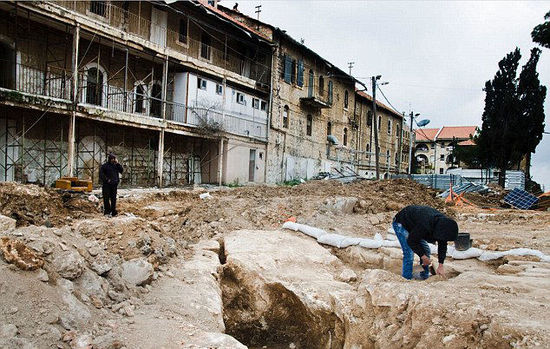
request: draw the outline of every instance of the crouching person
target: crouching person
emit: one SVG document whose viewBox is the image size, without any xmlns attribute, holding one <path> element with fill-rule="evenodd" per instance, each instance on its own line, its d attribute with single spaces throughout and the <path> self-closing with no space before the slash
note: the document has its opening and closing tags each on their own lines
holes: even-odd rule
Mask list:
<svg viewBox="0 0 550 349">
<path fill-rule="evenodd" d="M 428 242 L 433 243 L 437 242 L 438 250 L 438 260 L 439 264 L 435 273 L 438 275 L 445 276 L 444 263 L 447 251 L 447 242 L 456 240 L 458 233 L 458 225 L 455 221 L 432 207 L 411 205 L 404 208 L 394 216 L 392 225 L 401 246 L 403 254 L 402 276 L 407 279 L 426 279 L 430 276 L 430 272 L 429 268 L 431 264 L 430 253 L 431 253 Z M 413 275 L 413 268 L 414 252 L 420 257 L 420 262 L 424 270 L 417 274 Z"/>
</svg>

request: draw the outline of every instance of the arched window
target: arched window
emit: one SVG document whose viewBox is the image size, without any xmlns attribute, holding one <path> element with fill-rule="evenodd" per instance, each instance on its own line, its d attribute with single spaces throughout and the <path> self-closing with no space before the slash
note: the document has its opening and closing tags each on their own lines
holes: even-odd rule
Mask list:
<svg viewBox="0 0 550 349">
<path fill-rule="evenodd" d="M 348 132 L 347 128 L 344 128 L 343 139 L 343 145 L 346 146 L 347 146 L 348 136 Z"/>
<path fill-rule="evenodd" d="M 424 143 L 418 143 L 416 147 L 416 151 L 427 151 L 429 150 L 427 145 Z"/>
<path fill-rule="evenodd" d="M 333 83 L 334 82 L 330 81 L 328 83 L 328 103 L 331 104 L 333 103 Z"/>
<path fill-rule="evenodd" d="M 306 128 L 306 134 L 309 136 L 313 135 L 312 134 L 312 121 L 313 123 L 312 115 L 310 114 L 307 115 Z"/>
<path fill-rule="evenodd" d="M 319 94 L 322 96 L 324 93 L 324 78 L 325 77 L 321 76 L 319 78 L 319 87 L 318 85 L 319 90 Z"/>
<path fill-rule="evenodd" d="M 369 153 L 370 151 L 370 145 L 368 142 L 366 145 L 366 152 Z"/>
<path fill-rule="evenodd" d="M 159 83 L 155 83 L 152 85 L 151 92 L 150 111 L 150 115 L 158 117 L 161 117 L 162 107 L 162 88 L 160 84 Z"/>
<path fill-rule="evenodd" d="M 332 135 L 332 123 L 329 121 L 327 124 L 327 136 Z"/>
<path fill-rule="evenodd" d="M 92 67 L 87 70 L 86 75 L 86 103 L 101 106 L 103 99 L 103 89 L 104 81 L 102 72 L 96 67 Z"/>
<path fill-rule="evenodd" d="M 289 126 L 289 109 L 288 105 L 285 105 L 283 111 L 283 116 L 282 123 L 284 128 L 288 128 Z"/>
<path fill-rule="evenodd" d="M 349 94 L 347 90 L 346 90 L 344 94 L 344 108 L 347 109 L 348 109 L 349 103 Z"/>
</svg>

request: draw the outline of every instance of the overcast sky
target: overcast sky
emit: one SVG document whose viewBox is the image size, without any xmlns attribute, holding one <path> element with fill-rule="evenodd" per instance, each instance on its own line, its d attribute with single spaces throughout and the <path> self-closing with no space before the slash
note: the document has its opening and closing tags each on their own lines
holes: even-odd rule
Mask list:
<svg viewBox="0 0 550 349">
<path fill-rule="evenodd" d="M 420 113 L 422 118 L 431 119 L 429 127 L 471 125 L 481 125 L 485 94 L 482 90 L 485 82 L 493 78 L 498 68 L 498 61 L 517 46 L 521 49 L 522 57 L 521 66 L 528 60 L 531 48 L 537 46 L 531 41 L 530 34 L 534 26 L 544 21 L 544 14 L 550 10 L 550 2 L 447 1 L 300 1 L 257 0 L 253 1 L 237 1 L 241 12 L 255 17 L 255 5 L 262 5 L 261 20 L 286 30 L 295 39 L 304 39 L 306 45 L 334 64 L 348 72 L 347 62 L 356 62 L 351 74 L 368 82 L 368 77 L 380 74 L 389 84 L 381 87 L 392 105 L 399 111 Z M 550 135 L 545 135 L 533 158 L 532 176 L 550 191 Z M 543 49 L 538 67 L 541 83 L 550 89 L 550 49 Z M 550 115 L 550 96 L 546 95 L 545 112 Z M 221 4 L 227 7 L 233 7 L 235 1 L 223 0 Z M 550 117 L 547 117 L 546 132 L 550 131 Z"/>
</svg>

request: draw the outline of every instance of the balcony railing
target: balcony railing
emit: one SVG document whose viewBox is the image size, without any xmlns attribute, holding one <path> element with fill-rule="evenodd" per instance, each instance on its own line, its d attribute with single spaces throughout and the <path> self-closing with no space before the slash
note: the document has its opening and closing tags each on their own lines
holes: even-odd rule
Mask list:
<svg viewBox="0 0 550 349">
<path fill-rule="evenodd" d="M 86 80 L 83 72 L 79 72 L 78 101 L 81 106 L 91 106 L 108 111 L 114 111 L 155 118 L 161 118 L 164 104 L 166 104 L 166 119 L 187 126 L 197 128 L 198 133 L 210 133 L 223 132 L 265 140 L 267 136 L 267 118 L 258 117 L 219 110 L 188 106 L 159 98 L 154 97 L 146 93 L 139 94 L 134 91 L 126 91 L 122 88 L 105 83 L 99 84 Z M 61 99 L 70 104 L 71 98 L 72 72 L 60 68 L 46 67 L 39 68 L 21 64 L 13 64 L 9 62 L 0 60 L 0 88 L 26 93 L 43 97 Z"/>
<path fill-rule="evenodd" d="M 132 12 L 110 3 L 101 1 L 84 2 L 76 1 L 52 1 L 50 2 L 67 9 L 80 13 L 104 23 L 149 41 L 161 48 L 167 47 L 191 57 L 233 72 L 262 84 L 269 84 L 270 74 L 271 69 L 268 63 L 257 60 L 239 52 L 215 36 L 211 36 L 211 41 L 218 43 L 214 45 L 204 45 L 204 43 L 189 36 L 181 37 L 179 32 L 159 25 Z M 220 45 L 223 49 L 215 47 Z"/>
<path fill-rule="evenodd" d="M 8 61 L 0 60 L 0 87 L 21 92 L 37 95 L 62 99 L 69 100 L 71 95 L 71 79 L 72 73 L 64 69 L 50 66 L 38 67 L 34 67 L 20 63 L 14 64 Z"/>
</svg>

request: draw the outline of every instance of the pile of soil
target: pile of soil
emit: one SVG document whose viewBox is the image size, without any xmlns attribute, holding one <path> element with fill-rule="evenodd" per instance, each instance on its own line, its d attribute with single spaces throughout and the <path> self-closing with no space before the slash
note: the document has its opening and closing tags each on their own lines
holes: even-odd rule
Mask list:
<svg viewBox="0 0 550 349">
<path fill-rule="evenodd" d="M 93 215 L 98 213 L 97 204 L 90 201 L 85 194 L 63 192 L 53 189 L 40 187 L 36 185 L 23 185 L 12 182 L 2 182 L 0 185 L 0 214 L 13 218 L 17 221 L 17 226 L 40 225 L 62 226 L 67 224 L 67 217 L 73 219 Z"/>
</svg>

